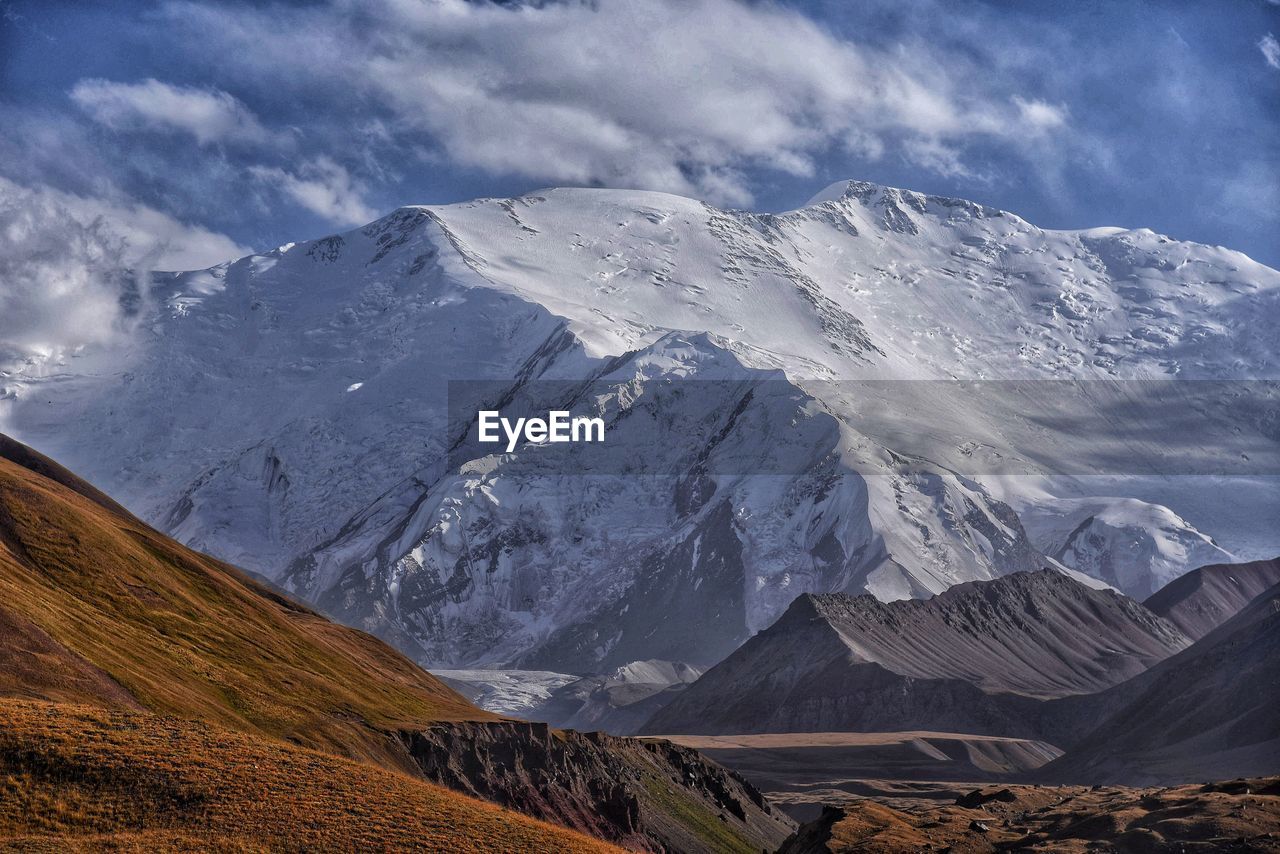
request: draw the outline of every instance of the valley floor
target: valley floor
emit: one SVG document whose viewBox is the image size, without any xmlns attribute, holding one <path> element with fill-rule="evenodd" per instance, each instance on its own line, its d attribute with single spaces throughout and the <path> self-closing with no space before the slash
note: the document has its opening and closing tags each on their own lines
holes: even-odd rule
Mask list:
<svg viewBox="0 0 1280 854">
<path fill-rule="evenodd" d="M 667 736 L 670 740 L 695 749 L 743 775 L 765 792 L 771 802 L 803 825 L 781 850 L 782 854 L 824 854 L 946 851 L 955 854 L 1008 851 L 1266 852 L 1280 850 L 1280 777 L 1152 788 L 1046 785 L 1008 782 L 1034 780 L 1037 769 L 1062 754 L 1056 747 L 1040 741 L 936 732 L 889 733 L 784 733 L 720 736 Z"/>
<path fill-rule="evenodd" d="M 1158 788 L 1054 786 L 989 786 L 950 800 L 904 797 L 850 800 L 842 806 L 825 810 L 820 818 L 806 825 L 783 848 L 781 854 L 827 854 L 947 851 L 953 854 L 1030 850 L 1052 852 L 1115 851 L 1132 852 L 1280 852 L 1280 777 Z"/>
<path fill-rule="evenodd" d="M 816 818 L 825 805 L 841 803 L 855 796 L 905 796 L 927 798 L 952 798 L 975 785 L 1031 772 L 1062 754 L 1054 745 L 1034 740 L 938 732 L 840 733 L 783 733 L 724 736 L 663 736 L 669 740 L 696 750 L 741 774 L 767 794 L 771 801 L 800 822 Z"/>
</svg>

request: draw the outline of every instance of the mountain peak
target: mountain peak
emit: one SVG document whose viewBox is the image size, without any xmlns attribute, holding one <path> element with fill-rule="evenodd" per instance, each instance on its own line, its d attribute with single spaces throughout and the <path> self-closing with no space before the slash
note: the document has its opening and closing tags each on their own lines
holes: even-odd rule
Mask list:
<svg viewBox="0 0 1280 854">
<path fill-rule="evenodd" d="M 985 218 L 1009 217 L 1021 223 L 1022 219 L 1008 212 L 961 198 L 929 194 L 909 189 L 894 187 L 856 179 L 845 179 L 829 185 L 807 201 L 803 208 L 815 207 L 831 202 L 847 201 L 856 202 L 868 208 L 879 208 L 924 214 L 932 212 L 950 212 L 956 209 L 964 209 L 975 215 Z"/>
<path fill-rule="evenodd" d="M 809 199 L 803 207 L 812 207 L 831 201 L 854 198 L 864 200 L 879 197 L 891 192 L 898 195 L 905 193 L 911 193 L 917 195 L 912 191 L 857 179 L 842 179 L 828 185 Z"/>
</svg>

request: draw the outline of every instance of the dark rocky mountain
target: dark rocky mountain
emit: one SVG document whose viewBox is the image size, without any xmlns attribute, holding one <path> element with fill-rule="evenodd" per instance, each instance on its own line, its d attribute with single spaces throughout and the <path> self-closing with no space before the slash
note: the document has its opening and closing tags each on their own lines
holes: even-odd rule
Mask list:
<svg viewBox="0 0 1280 854">
<path fill-rule="evenodd" d="M 1188 640 L 1173 626 L 1124 595 L 1090 588 L 1056 571 L 1048 570 L 959 585 L 927 600 L 877 601 L 873 596 L 801 595 L 775 624 L 752 639 L 655 714 L 642 731 L 653 734 L 717 734 L 779 732 L 928 730 L 1028 737 L 1039 737 L 1041 708 L 1046 699 L 1099 691 L 1133 676 L 1188 645 Z"/>
<path fill-rule="evenodd" d="M 1101 782 L 1147 785 L 1280 773 L 1280 587 L 1277 583 L 1236 615 L 1183 651 L 1134 678 L 1094 696 L 1063 701 L 1060 706 L 1074 712 L 1077 728 L 1089 730 L 1064 756 L 1039 771 L 1045 778 L 1091 784 Z M 1083 722 L 1100 722 L 1086 727 Z"/>
<path fill-rule="evenodd" d="M 1220 564 L 1201 567 L 1177 578 L 1145 600 L 1144 606 L 1170 621 L 1192 639 L 1199 639 L 1231 618 L 1272 585 L 1280 582 L 1280 558 L 1237 564 Z"/>
</svg>

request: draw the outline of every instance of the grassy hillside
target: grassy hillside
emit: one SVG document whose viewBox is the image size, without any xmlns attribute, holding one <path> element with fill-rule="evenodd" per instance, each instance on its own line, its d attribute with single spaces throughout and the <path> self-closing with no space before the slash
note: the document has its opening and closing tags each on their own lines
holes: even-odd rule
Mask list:
<svg viewBox="0 0 1280 854">
<path fill-rule="evenodd" d="M 404 834 L 388 826 L 398 794 L 380 795 L 401 772 L 454 789 L 454 798 L 473 796 L 640 850 L 756 851 L 775 848 L 794 827 L 747 784 L 687 749 L 558 731 L 485 713 L 379 640 L 331 622 L 216 560 L 191 551 L 145 525 L 91 486 L 28 448 L 0 437 L 0 705 L 25 711 L 0 720 L 0 742 L 8 745 L 4 800 L 26 805 L 9 813 L 9 834 L 83 834 L 96 827 L 116 838 L 141 827 L 135 847 L 202 846 L 182 834 L 207 825 L 203 805 L 218 804 L 219 847 L 237 849 L 279 848 L 273 835 L 315 812 L 331 828 L 370 817 L 385 824 L 342 831 L 340 848 L 397 847 Z M 432 787 L 416 821 L 448 838 L 452 826 L 464 851 L 474 838 L 469 819 Z M 249 749 L 262 759 L 257 770 L 234 755 Z M 503 838 L 481 850 L 525 850 Z M 39 708 L 48 709 L 55 731 L 42 733 Z M 334 756 L 367 763 L 356 776 Z M 297 746 L 332 755 L 302 761 Z M 252 777 L 262 768 L 265 776 L 255 801 Z M 12 704 L 33 701 L 56 703 L 40 707 Z M 225 771 L 228 789 L 217 787 Z"/>
<path fill-rule="evenodd" d="M 105 849 L 130 851 L 413 850 L 460 852 L 602 852 L 619 850 L 610 845 L 385 769 L 202 724 L 143 713 L 30 701 L 0 700 L 0 849 L 65 851 Z"/>
<path fill-rule="evenodd" d="M 385 734 L 437 721 L 494 719 L 378 640 L 337 625 L 262 586 L 234 568 L 187 549 L 143 524 L 90 486 L 21 445 L 6 439 L 0 446 L 0 696 L 125 707 L 202 720 L 246 732 L 269 735 L 308 747 L 406 769 L 413 767 L 398 740 Z"/>
</svg>

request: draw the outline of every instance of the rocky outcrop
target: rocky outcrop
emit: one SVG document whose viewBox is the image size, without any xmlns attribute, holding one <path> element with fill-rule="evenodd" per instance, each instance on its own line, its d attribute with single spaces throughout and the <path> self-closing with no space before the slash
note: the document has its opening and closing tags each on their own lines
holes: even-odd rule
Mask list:
<svg viewBox="0 0 1280 854">
<path fill-rule="evenodd" d="M 666 852 L 774 850 L 794 828 L 792 821 L 772 807 L 750 783 L 701 756 L 699 752 L 659 740 L 645 741 L 552 728 L 544 724 L 507 721 L 487 723 L 446 723 L 400 734 L 407 749 L 425 778 L 457 790 L 639 850 Z"/>
<path fill-rule="evenodd" d="M 829 854 L 832 850 L 829 844 L 832 840 L 835 826 L 847 818 L 845 810 L 832 806 L 826 806 L 818 818 L 804 824 L 798 828 L 796 833 L 787 839 L 779 850 L 781 854 Z"/>
</svg>

